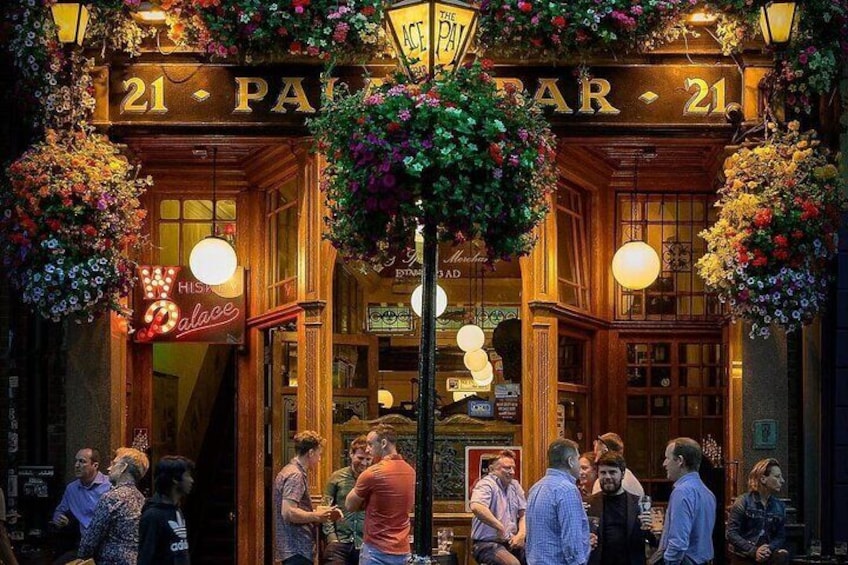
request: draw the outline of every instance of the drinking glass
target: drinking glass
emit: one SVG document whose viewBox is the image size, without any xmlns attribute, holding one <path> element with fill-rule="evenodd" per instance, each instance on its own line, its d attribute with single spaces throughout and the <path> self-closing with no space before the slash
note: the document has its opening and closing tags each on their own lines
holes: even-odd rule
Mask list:
<svg viewBox="0 0 848 565">
<path fill-rule="evenodd" d="M 809 549 L 809 553 L 810 557 L 816 559 L 821 558 L 822 547 L 821 540 L 817 539 L 811 539 Z"/>
<path fill-rule="evenodd" d="M 591 533 L 597 534 L 599 529 L 600 523 L 600 518 L 596 516 L 589 516 L 588 518 L 590 534 Z"/>
<path fill-rule="evenodd" d="M 662 532 L 664 525 L 664 512 L 663 508 L 659 507 L 651 508 L 651 516 L 652 520 L 651 531 L 656 534 Z"/>
<path fill-rule="evenodd" d="M 836 541 L 834 544 L 834 555 L 839 563 L 844 563 L 848 554 L 848 542 L 842 541 Z"/>
<path fill-rule="evenodd" d="M 641 513 L 650 512 L 652 504 L 651 497 L 647 495 L 642 495 L 639 500 L 639 508 Z"/>
<path fill-rule="evenodd" d="M 330 507 L 333 505 L 333 497 L 331 497 L 331 496 L 326 494 L 321 496 L 321 503 L 323 506 Z"/>
<path fill-rule="evenodd" d="M 450 550 L 453 543 L 454 535 L 452 528 L 443 528 L 445 527 L 437 529 L 438 549 L 441 554 L 446 554 L 450 553 Z"/>
</svg>

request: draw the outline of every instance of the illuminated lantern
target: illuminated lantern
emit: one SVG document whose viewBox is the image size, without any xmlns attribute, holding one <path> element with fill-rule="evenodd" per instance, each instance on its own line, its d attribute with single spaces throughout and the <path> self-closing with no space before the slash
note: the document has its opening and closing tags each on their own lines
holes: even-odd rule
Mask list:
<svg viewBox="0 0 848 565">
<path fill-rule="evenodd" d="M 466 352 L 482 349 L 485 342 L 485 335 L 482 329 L 478 326 L 474 324 L 465 324 L 457 333 L 456 340 L 460 349 Z"/>
<path fill-rule="evenodd" d="M 641 240 L 626 242 L 615 254 L 612 263 L 613 275 L 620 285 L 628 289 L 637 290 L 648 288 L 657 278 L 660 271 L 660 259 L 654 248 Z"/>
<path fill-rule="evenodd" d="M 482 349 L 478 349 L 466 352 L 464 356 L 464 363 L 467 369 L 472 372 L 483 370 L 489 362 L 487 353 Z"/>
<path fill-rule="evenodd" d="M 441 286 L 437 285 L 436 288 L 436 317 L 440 316 L 446 309 L 448 302 L 447 294 Z M 411 296 L 411 306 L 416 315 L 420 317 L 422 309 L 423 285 L 419 285 L 413 292 Z"/>
<path fill-rule="evenodd" d="M 392 394 L 389 390 L 385 389 L 379 389 L 377 397 L 378 399 L 378 404 L 382 407 L 387 409 L 392 407 L 394 403 L 394 399 Z"/>
<path fill-rule="evenodd" d="M 760 25 L 764 40 L 768 46 L 769 45 L 780 48 L 786 46 L 790 41 L 797 10 L 796 2 L 784 1 L 770 1 L 760 8 Z"/>
<path fill-rule="evenodd" d="M 76 43 L 77 45 L 82 46 L 84 40 L 87 27 L 90 18 L 89 11 L 83 3 L 75 2 L 57 2 L 51 6 L 51 10 L 54 22 L 56 26 L 58 38 L 61 43 L 68 44 Z"/>
</svg>

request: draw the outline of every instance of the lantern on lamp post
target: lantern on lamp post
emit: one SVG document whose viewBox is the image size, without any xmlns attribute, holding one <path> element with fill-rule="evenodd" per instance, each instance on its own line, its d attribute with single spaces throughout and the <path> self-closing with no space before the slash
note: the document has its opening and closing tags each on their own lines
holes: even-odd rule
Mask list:
<svg viewBox="0 0 848 565">
<path fill-rule="evenodd" d="M 54 23 L 56 25 L 58 38 L 61 43 L 66 44 L 75 44 L 82 46 L 90 16 L 88 9 L 82 2 L 57 2 L 51 6 L 51 11 Z"/>
<path fill-rule="evenodd" d="M 432 79 L 439 73 L 450 73 L 460 66 L 476 32 L 478 13 L 478 7 L 456 0 L 403 0 L 387 8 L 386 19 L 399 61 L 406 75 L 413 81 Z M 423 226 L 422 277 L 421 332 L 419 354 L 419 382 L 417 430 L 415 507 L 413 560 L 419 563 L 430 563 L 432 547 L 433 470 L 435 421 L 435 328 L 437 297 L 437 223 L 424 213 L 418 222 Z M 430 185 L 425 178 L 422 183 L 422 194 L 425 199 Z"/>
<path fill-rule="evenodd" d="M 760 25 L 764 40 L 766 44 L 779 49 L 787 46 L 790 41 L 797 11 L 797 6 L 796 2 L 790 1 L 770 1 L 760 8 Z"/>
</svg>

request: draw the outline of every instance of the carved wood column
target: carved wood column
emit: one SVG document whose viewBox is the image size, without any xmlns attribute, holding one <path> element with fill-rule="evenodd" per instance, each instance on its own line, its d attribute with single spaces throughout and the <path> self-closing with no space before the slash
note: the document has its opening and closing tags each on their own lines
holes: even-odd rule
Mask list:
<svg viewBox="0 0 848 565">
<path fill-rule="evenodd" d="M 319 486 L 325 483 L 332 471 L 333 436 L 332 431 L 332 335 L 332 281 L 335 252 L 331 245 L 322 238 L 324 223 L 324 200 L 319 184 L 319 174 L 324 162 L 321 158 L 309 154 L 308 144 L 302 144 L 296 151 L 300 163 L 300 185 L 303 191 L 300 206 L 299 231 L 298 302 L 302 310 L 298 317 L 298 370 L 297 417 L 298 431 L 312 429 L 328 440 L 317 473 L 310 473 L 310 490 L 317 494 Z"/>
<path fill-rule="evenodd" d="M 547 447 L 556 436 L 557 368 L 557 319 L 551 313 L 550 307 L 555 305 L 557 288 L 556 267 L 556 236 L 555 213 L 551 212 L 538 229 L 539 241 L 529 256 L 521 259 L 522 285 L 521 317 L 522 321 L 522 413 L 523 474 L 522 482 L 526 485 L 531 485 L 545 474 L 547 466 Z M 555 209 L 551 201 L 551 210 Z"/>
</svg>

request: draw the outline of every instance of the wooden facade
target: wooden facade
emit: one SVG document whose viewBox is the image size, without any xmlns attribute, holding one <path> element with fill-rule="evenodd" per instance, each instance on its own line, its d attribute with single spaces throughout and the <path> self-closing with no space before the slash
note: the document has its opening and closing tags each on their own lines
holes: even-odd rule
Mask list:
<svg viewBox="0 0 848 565">
<path fill-rule="evenodd" d="M 742 448 L 730 429 L 734 409 L 730 395 L 729 331 L 722 315 L 682 315 L 664 301 L 678 301 L 677 289 L 632 297 L 623 296 L 608 267 L 621 238 L 622 209 L 643 204 L 645 226 L 654 201 L 631 199 L 638 167 L 638 195 L 659 195 L 659 227 L 672 200 L 678 208 L 708 205 L 727 148 L 739 124 L 729 123 L 722 114 L 688 122 L 666 115 L 654 123 L 582 119 L 572 126 L 562 117 L 553 120 L 559 140 L 558 168 L 562 186 L 580 195 L 582 212 L 578 216 L 585 232 L 580 276 L 564 276 L 559 264 L 567 237 L 559 226 L 557 193 L 551 197 L 551 212 L 538 231 L 538 245 L 509 278 L 485 277 L 482 301 L 467 277 L 444 282 L 452 299 L 468 306 L 481 302 L 516 308 L 521 321 L 521 420 L 512 424 L 482 421 L 451 427 L 450 419 L 440 422 L 436 431 L 469 432 L 469 437 L 504 434 L 522 447 L 522 482 L 526 489 L 545 473 L 547 446 L 566 426 L 585 450 L 591 448 L 592 438 L 605 431 L 618 431 L 634 454 L 657 444 L 686 430 L 710 430 L 727 458 Z M 380 347 L 411 348 L 417 343 L 415 331 L 384 334 L 366 331 L 365 318 L 369 305 L 405 303 L 414 284 L 348 269 L 351 285 L 343 300 L 335 289 L 342 266 L 330 244 L 322 238 L 324 202 L 319 183 L 323 157 L 314 153 L 301 123 L 177 122 L 119 118 L 114 89 L 107 108 L 98 107 L 99 124 L 111 126 L 111 135 L 124 143 L 157 183 L 147 197 L 151 245 L 139 260 L 156 265 L 161 244 L 158 224 L 163 201 L 209 198 L 210 161 L 197 158 L 196 149 L 217 147 L 218 197 L 233 200 L 238 211 L 234 224 L 239 261 L 247 270 L 247 326 L 244 344 L 236 346 L 235 453 L 235 514 L 238 564 L 270 562 L 273 547 L 267 545 L 268 490 L 276 472 L 287 460 L 286 446 L 294 430 L 313 429 L 329 440 L 325 455 L 309 483 L 317 495 L 345 452 L 344 437 L 368 428 L 361 417 L 334 424 L 334 394 L 356 403 L 370 420 L 378 416 L 377 389 L 388 385 L 400 401 L 413 374 L 381 368 Z M 132 343 L 127 353 L 126 441 L 132 441 L 133 429 L 152 429 L 157 407 L 153 384 L 155 345 Z M 285 183 L 293 185 L 296 216 L 296 270 L 294 276 L 278 278 L 271 240 L 273 206 L 268 196 Z M 367 352 L 367 381 L 349 388 L 334 384 L 334 347 L 341 344 Z M 463 565 L 472 561 L 467 554 L 470 516 L 457 500 L 437 501 L 435 524 L 455 527 Z M 756 84 L 763 72 L 753 63 L 739 81 L 738 101 L 748 120 L 757 120 Z M 268 368 L 272 330 L 290 349 L 285 370 L 296 373 L 296 382 L 279 380 Z M 655 55 L 648 66 L 664 64 L 685 74 L 686 62 L 673 50 Z M 644 457 L 645 482 L 661 500 L 666 487 L 652 479 L 660 462 Z M 579 377 L 563 377 L 564 351 L 580 350 Z M 351 308 L 352 326 L 343 332 L 333 326 L 340 308 Z M 438 334 L 439 350 L 455 348 L 451 329 Z M 701 357 L 714 345 L 718 358 L 688 362 L 696 347 Z M 584 294 L 578 305 L 563 299 L 566 286 Z M 690 375 L 714 374 L 718 380 L 681 383 Z M 104 70 L 113 77 L 130 75 L 133 65 Z M 648 161 L 640 157 L 646 147 L 656 155 Z M 456 376 L 459 372 L 438 370 L 437 377 Z M 707 403 L 712 407 L 710 424 L 704 424 Z M 703 61 L 715 59 L 715 53 L 705 49 Z M 539 76 L 535 70 L 524 81 L 527 85 Z M 636 447 L 635 431 L 646 434 Z M 648 301 L 659 300 L 652 312 Z"/>
</svg>

